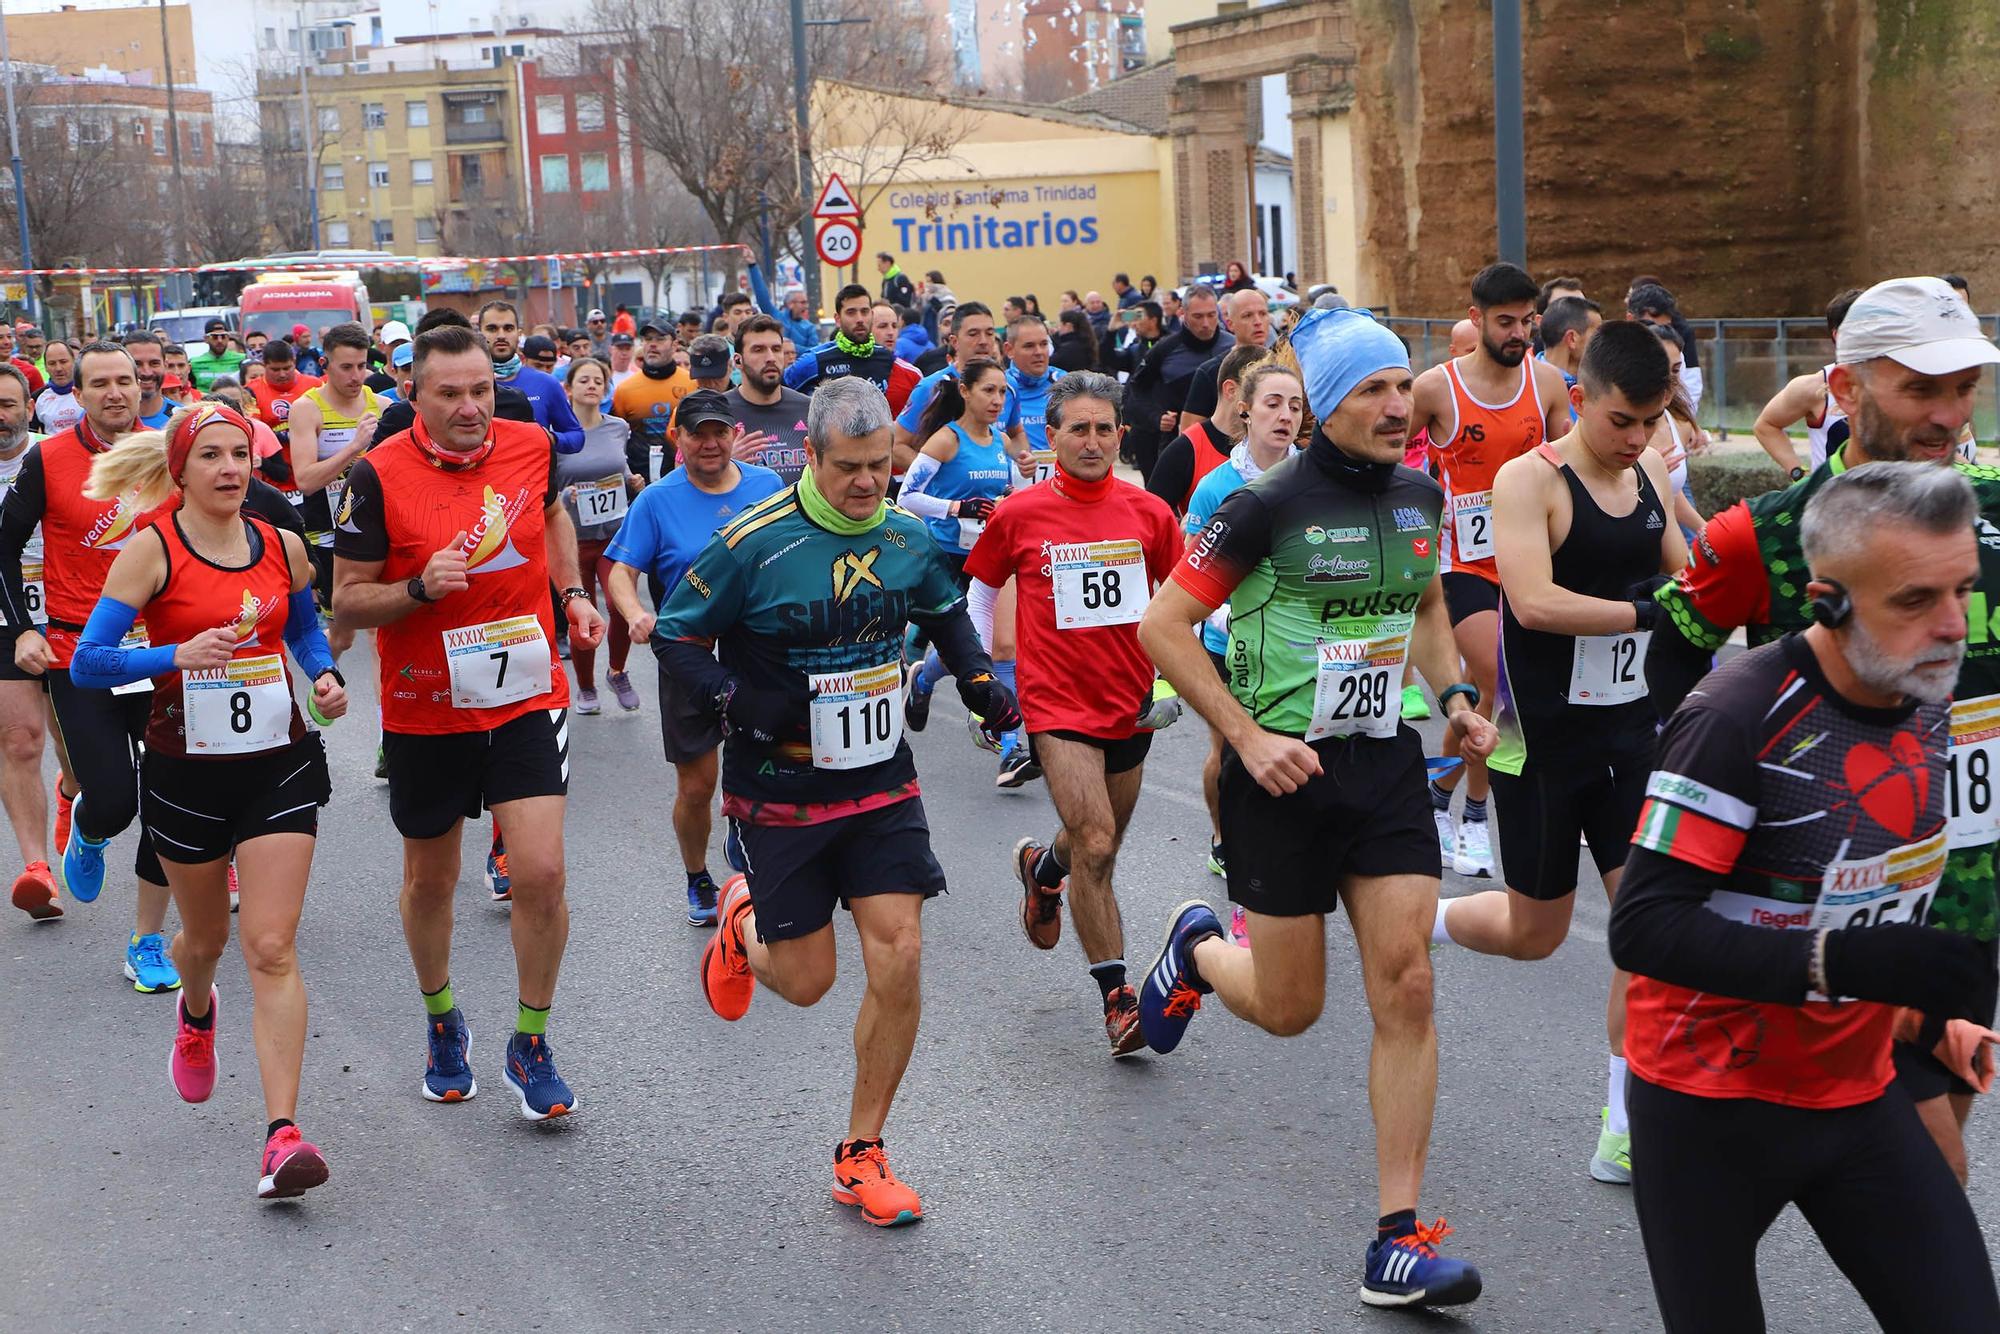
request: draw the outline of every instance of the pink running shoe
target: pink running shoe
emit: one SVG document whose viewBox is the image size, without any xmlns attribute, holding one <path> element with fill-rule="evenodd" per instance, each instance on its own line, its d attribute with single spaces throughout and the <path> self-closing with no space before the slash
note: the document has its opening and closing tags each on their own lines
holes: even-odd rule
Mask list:
<svg viewBox="0 0 2000 1334">
<path fill-rule="evenodd" d="M 212 985 L 210 993 L 209 1026 L 199 1030 L 187 1022 L 184 993 L 176 1002 L 178 1029 L 170 1062 L 170 1076 L 180 1097 L 188 1103 L 201 1103 L 209 1098 L 216 1084 L 215 1027 L 220 1018 L 217 992 Z"/>
<path fill-rule="evenodd" d="M 260 1199 L 292 1198 L 326 1182 L 331 1174 L 328 1164 L 316 1146 L 304 1140 L 296 1126 L 284 1126 L 268 1139 L 262 1158 L 262 1170 L 257 1193 Z"/>
<path fill-rule="evenodd" d="M 1243 908 L 1239 905 L 1232 905 L 1232 912 L 1229 929 L 1231 941 L 1238 946 L 1247 948 L 1249 944 L 1247 925 Z"/>
</svg>

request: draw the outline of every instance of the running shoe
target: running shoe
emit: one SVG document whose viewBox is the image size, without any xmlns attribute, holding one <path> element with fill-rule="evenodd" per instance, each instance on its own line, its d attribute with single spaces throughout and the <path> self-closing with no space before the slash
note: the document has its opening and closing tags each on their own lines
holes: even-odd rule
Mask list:
<svg viewBox="0 0 2000 1334">
<path fill-rule="evenodd" d="M 1608 1111 L 1608 1106 L 1601 1111 L 1601 1129 L 1597 1146 L 1589 1165 L 1591 1178 L 1604 1183 L 1627 1185 L 1631 1184 L 1630 1133 L 1619 1134 L 1609 1131 Z"/>
<path fill-rule="evenodd" d="M 1030 747 L 1024 744 L 1017 744 L 1011 734 L 1003 748 L 995 783 L 996 787 L 1009 790 L 1018 789 L 1030 781 L 1042 776 L 1042 768 L 1034 761 Z"/>
<path fill-rule="evenodd" d="M 888 1164 L 881 1139 L 851 1140 L 836 1147 L 834 1158 L 834 1181 L 831 1197 L 838 1203 L 859 1207 L 864 1220 L 878 1226 L 894 1226 L 912 1223 L 922 1218 L 922 1206 L 918 1194 L 895 1177 Z"/>
<path fill-rule="evenodd" d="M 240 906 L 240 893 L 237 868 L 232 859 L 228 867 L 227 879 L 230 908 L 231 913 L 238 913 Z"/>
<path fill-rule="evenodd" d="M 73 825 L 73 798 L 64 795 L 59 776 L 55 785 L 54 849 L 59 858 L 66 853 Z"/>
<path fill-rule="evenodd" d="M 1460 823 L 1456 851 L 1453 857 L 1453 867 L 1460 876 L 1490 878 L 1494 873 L 1494 863 L 1489 838 L 1488 821 L 1467 821 Z"/>
<path fill-rule="evenodd" d="M 1457 840 L 1456 825 L 1449 810 L 1440 811 L 1433 809 L 1434 823 L 1438 835 L 1441 859 L 1445 865 L 1451 864 L 1456 856 Z"/>
<path fill-rule="evenodd" d="M 485 865 L 485 877 L 493 903 L 511 902 L 511 880 L 508 869 L 505 847 L 490 848 Z"/>
<path fill-rule="evenodd" d="M 187 1021 L 184 994 L 176 999 L 177 1031 L 170 1059 L 170 1077 L 178 1095 L 191 1105 L 205 1102 L 212 1094 L 217 1078 L 215 1034 L 219 1018 L 218 992 L 211 985 L 208 1027 L 196 1028 Z"/>
<path fill-rule="evenodd" d="M 558 650 L 559 658 L 566 661 L 571 660 L 572 655 L 570 638 L 567 633 L 559 633 L 558 638 Z"/>
<path fill-rule="evenodd" d="M 26 913 L 35 921 L 46 921 L 61 918 L 64 912 L 59 902 L 57 887 L 47 862 L 37 861 L 27 864 L 13 884 L 11 898 L 15 907 Z"/>
<path fill-rule="evenodd" d="M 1465 1262 L 1441 1256 L 1435 1247 L 1452 1230 L 1442 1217 L 1429 1226 L 1418 1223 L 1412 1234 L 1375 1240 L 1367 1249 L 1364 1279 L 1359 1294 L 1363 1302 L 1376 1307 L 1441 1306 L 1469 1303 L 1479 1296 L 1483 1285 L 1477 1269 Z"/>
<path fill-rule="evenodd" d="M 1226 862 L 1223 842 L 1212 838 L 1206 862 L 1206 869 L 1212 874 L 1226 878 Z"/>
<path fill-rule="evenodd" d="M 717 920 L 718 910 L 719 888 L 705 870 L 695 882 L 687 887 L 688 910 L 687 919 L 690 925 L 701 927 L 713 926 Z"/>
<path fill-rule="evenodd" d="M 607 680 L 621 708 L 626 711 L 638 711 L 641 706 L 640 698 L 633 686 L 628 672 L 618 671 L 610 671 Z"/>
<path fill-rule="evenodd" d="M 967 718 L 967 729 L 973 743 L 979 748 L 995 755 L 1000 755 L 1003 749 L 1002 742 L 988 734 L 977 716 L 969 714 Z"/>
<path fill-rule="evenodd" d="M 1229 936 L 1234 944 L 1247 948 L 1249 944 L 1246 915 L 1241 904 L 1232 904 L 1231 920 L 1229 926 Z"/>
<path fill-rule="evenodd" d="M 748 861 L 739 826 L 735 818 L 725 817 L 725 835 L 724 850 L 725 860 L 732 870 L 740 874 L 747 874 Z"/>
<path fill-rule="evenodd" d="M 1164 1054 L 1177 1048 L 1192 1017 L 1211 988 L 1192 979 L 1191 949 L 1201 939 L 1222 934 L 1221 924 L 1209 906 L 1199 899 L 1180 904 L 1171 918 L 1165 942 L 1139 991 L 1140 1018 L 1145 1040 L 1154 1051 Z"/>
<path fill-rule="evenodd" d="M 1403 687 L 1401 703 L 1401 718 L 1406 721 L 1420 721 L 1429 719 L 1433 714 L 1420 686 L 1413 684 Z"/>
<path fill-rule="evenodd" d="M 1014 847 L 1014 865 L 1024 891 L 1021 907 L 1021 922 L 1029 941 L 1038 949 L 1051 950 L 1059 943 L 1061 932 L 1061 887 L 1051 890 L 1039 884 L 1034 875 L 1034 867 L 1046 848 L 1030 837 L 1022 837 Z"/>
<path fill-rule="evenodd" d="M 580 716 L 598 716 L 602 711 L 597 692 L 593 689 L 578 688 L 573 706 L 574 712 Z"/>
<path fill-rule="evenodd" d="M 517 1032 L 511 1036 L 506 1052 L 503 1079 L 519 1096 L 522 1115 L 526 1120 L 538 1122 L 570 1114 L 577 1109 L 578 1103 L 569 1087 L 556 1071 L 552 1055 L 544 1035 Z"/>
<path fill-rule="evenodd" d="M 63 879 L 72 896 L 84 903 L 93 902 L 101 893 L 105 875 L 104 853 L 109 843 L 108 839 L 94 842 L 73 829 L 63 856 Z"/>
<path fill-rule="evenodd" d="M 1125 1057 L 1142 1049 L 1146 1044 L 1140 1020 L 1138 1000 L 1134 989 L 1129 985 L 1121 985 L 1113 990 L 1105 1002 L 1104 1023 L 1113 1058 Z"/>
<path fill-rule="evenodd" d="M 469 1064 L 470 1033 L 469 1026 L 460 1010 L 455 1007 L 444 1014 L 429 1016 L 427 1022 L 428 1057 L 422 1092 L 424 1099 L 435 1102 L 456 1102 L 469 1099 L 476 1095 L 477 1085 Z"/>
<path fill-rule="evenodd" d="M 260 1199 L 293 1198 L 329 1180 L 330 1170 L 319 1149 L 303 1138 L 296 1126 L 288 1126 L 279 1129 L 268 1141 L 262 1156 L 261 1173 L 257 1194 Z"/>
<path fill-rule="evenodd" d="M 922 732 L 927 724 L 933 691 L 921 685 L 922 657 L 911 663 L 906 675 L 903 706 L 905 729 L 911 732 Z"/>
<path fill-rule="evenodd" d="M 180 989 L 181 980 L 174 966 L 166 957 L 164 939 L 159 933 L 133 935 L 128 942 L 123 975 L 133 983 L 135 991 L 147 994 Z M 77 842 L 83 841 L 79 835 Z"/>
<path fill-rule="evenodd" d="M 374 778 L 381 780 L 385 780 L 389 777 L 385 747 L 382 743 L 378 741 Z"/>
<path fill-rule="evenodd" d="M 706 944 L 701 961 L 701 980 L 704 994 L 711 1008 L 719 1017 L 733 1022 L 747 1013 L 755 988 L 755 979 L 744 951 L 743 920 L 752 907 L 746 879 L 739 875 L 731 877 L 724 886 L 719 911 L 719 930 Z"/>
</svg>

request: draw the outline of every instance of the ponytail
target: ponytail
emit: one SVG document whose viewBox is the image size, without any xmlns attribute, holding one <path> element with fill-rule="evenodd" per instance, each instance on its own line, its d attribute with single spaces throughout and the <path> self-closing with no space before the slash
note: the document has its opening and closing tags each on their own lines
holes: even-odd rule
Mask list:
<svg viewBox="0 0 2000 1334">
<path fill-rule="evenodd" d="M 169 472 L 167 446 L 172 423 L 167 430 L 145 430 L 121 438 L 94 460 L 83 494 L 90 499 L 100 501 L 123 498 L 139 513 L 155 508 L 177 491 Z"/>
</svg>

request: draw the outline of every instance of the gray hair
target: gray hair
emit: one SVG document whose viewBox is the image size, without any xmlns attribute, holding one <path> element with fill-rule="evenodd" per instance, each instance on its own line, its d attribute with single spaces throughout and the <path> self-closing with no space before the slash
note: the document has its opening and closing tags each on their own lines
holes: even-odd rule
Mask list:
<svg viewBox="0 0 2000 1334">
<path fill-rule="evenodd" d="M 888 402 L 881 389 L 862 377 L 850 375 L 821 383 L 812 394 L 807 411 L 807 438 L 816 453 L 823 455 L 836 440 L 865 437 L 890 428 L 893 419 Z"/>
<path fill-rule="evenodd" d="M 1801 543 L 1809 568 L 1817 572 L 1824 560 L 1862 559 L 1864 545 L 1885 523 L 1910 526 L 1935 535 L 1966 532 L 1974 525 L 1978 504 L 1970 483 L 1953 467 L 1926 462 L 1877 462 L 1842 473 L 1821 486 L 1806 506 L 1801 523 Z"/>
<path fill-rule="evenodd" d="M 1073 399 L 1093 399 L 1109 403 L 1113 410 L 1115 424 L 1122 424 L 1121 387 L 1111 375 L 1091 371 L 1078 371 L 1067 374 L 1049 389 L 1045 406 L 1045 420 L 1048 430 L 1060 429 L 1065 408 Z"/>
</svg>

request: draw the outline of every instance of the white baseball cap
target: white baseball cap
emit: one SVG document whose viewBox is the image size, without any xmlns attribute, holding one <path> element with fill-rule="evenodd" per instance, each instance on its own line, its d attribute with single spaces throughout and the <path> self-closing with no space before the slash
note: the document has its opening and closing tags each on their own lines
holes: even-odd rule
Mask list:
<svg viewBox="0 0 2000 1334">
<path fill-rule="evenodd" d="M 1980 366 L 2000 364 L 2000 348 L 1985 336 L 1978 320 L 1950 285 L 1935 277 L 1910 277 L 1884 281 L 1866 290 L 1855 300 L 1837 334 L 1837 362 L 1850 365 L 1886 357 L 1924 375 L 1950 374 Z"/>
<path fill-rule="evenodd" d="M 411 341 L 411 334 L 406 324 L 397 320 L 390 320 L 382 326 L 380 337 L 384 346 L 392 346 Z"/>
</svg>

